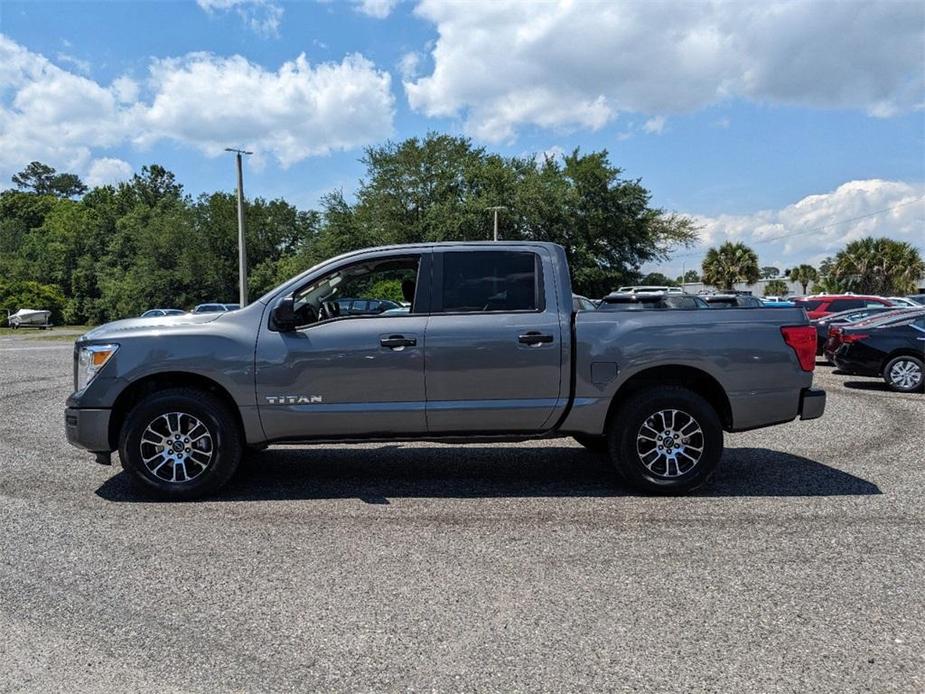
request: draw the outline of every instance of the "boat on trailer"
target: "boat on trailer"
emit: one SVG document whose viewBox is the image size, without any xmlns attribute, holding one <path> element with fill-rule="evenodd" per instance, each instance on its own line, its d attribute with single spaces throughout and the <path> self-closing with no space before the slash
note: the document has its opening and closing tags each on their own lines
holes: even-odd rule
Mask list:
<svg viewBox="0 0 925 694">
<path fill-rule="evenodd" d="M 51 327 L 49 321 L 51 311 L 46 310 L 26 309 L 21 309 L 14 313 L 8 313 L 7 321 L 10 327 L 15 329 L 23 327 L 33 327 L 43 329 Z"/>
</svg>

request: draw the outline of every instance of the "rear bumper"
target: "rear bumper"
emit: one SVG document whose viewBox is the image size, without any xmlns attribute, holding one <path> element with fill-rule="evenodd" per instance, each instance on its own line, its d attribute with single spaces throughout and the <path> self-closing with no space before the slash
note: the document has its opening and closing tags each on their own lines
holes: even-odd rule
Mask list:
<svg viewBox="0 0 925 694">
<path fill-rule="evenodd" d="M 65 408 L 65 426 L 67 439 L 70 444 L 93 452 L 108 452 L 112 450 L 109 440 L 109 422 L 111 413 L 110 409 Z"/>
<path fill-rule="evenodd" d="M 821 417 L 824 412 L 826 401 L 826 394 L 824 390 L 816 388 L 806 388 L 801 391 L 799 410 L 800 420 L 807 420 Z"/>
</svg>

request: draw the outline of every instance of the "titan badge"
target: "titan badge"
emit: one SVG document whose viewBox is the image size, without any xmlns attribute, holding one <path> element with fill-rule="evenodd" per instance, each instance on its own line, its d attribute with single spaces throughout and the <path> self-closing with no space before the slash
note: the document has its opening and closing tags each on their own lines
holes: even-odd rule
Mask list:
<svg viewBox="0 0 925 694">
<path fill-rule="evenodd" d="M 311 404 L 316 404 L 324 402 L 322 396 L 314 395 L 307 396 L 301 395 L 285 395 L 281 396 L 266 396 L 267 403 L 270 405 L 288 405 Z"/>
</svg>

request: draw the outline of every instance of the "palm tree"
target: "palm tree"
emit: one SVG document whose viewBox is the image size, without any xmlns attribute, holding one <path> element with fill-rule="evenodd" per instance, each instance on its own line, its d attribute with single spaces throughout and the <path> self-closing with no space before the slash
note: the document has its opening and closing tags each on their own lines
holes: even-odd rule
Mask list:
<svg viewBox="0 0 925 694">
<path fill-rule="evenodd" d="M 760 274 L 757 255 L 752 249 L 742 243 L 725 242 L 717 249 L 713 248 L 709 249 L 702 264 L 702 279 L 705 283 L 724 290 L 731 290 L 736 282 L 754 283 L 758 279 Z"/>
<path fill-rule="evenodd" d="M 818 272 L 813 266 L 806 264 L 801 264 L 790 270 L 789 276 L 791 280 L 801 284 L 803 294 L 806 294 L 807 288 L 810 282 L 815 282 L 818 278 Z"/>
<path fill-rule="evenodd" d="M 844 290 L 858 293 L 888 295 L 912 293 L 916 288 L 918 279 L 925 275 L 925 262 L 916 248 L 908 243 L 885 238 L 867 237 L 849 244 L 837 254 L 833 263 L 832 274 Z"/>
<path fill-rule="evenodd" d="M 788 287 L 785 281 L 781 279 L 772 279 L 765 284 L 764 289 L 764 296 L 786 296 L 788 292 Z"/>
</svg>

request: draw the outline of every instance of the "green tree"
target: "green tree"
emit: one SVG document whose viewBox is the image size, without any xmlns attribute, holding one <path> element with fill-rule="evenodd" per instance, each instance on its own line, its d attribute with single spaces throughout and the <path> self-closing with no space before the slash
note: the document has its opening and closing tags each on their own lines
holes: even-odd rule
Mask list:
<svg viewBox="0 0 925 694">
<path fill-rule="evenodd" d="M 648 274 L 641 279 L 640 284 L 654 286 L 675 286 L 679 284 L 662 273 L 654 272 Z"/>
<path fill-rule="evenodd" d="M 26 280 L 18 280 L 12 281 L 0 279 L 0 320 L 5 321 L 7 316 L 6 311 L 12 313 L 23 308 L 51 311 L 50 322 L 60 322 L 65 302 L 65 298 L 60 288 L 55 285 L 47 284 Z"/>
<path fill-rule="evenodd" d="M 793 281 L 801 284 L 803 294 L 805 294 L 810 283 L 818 280 L 818 272 L 813 266 L 806 264 L 801 264 L 789 270 L 789 278 Z"/>
<path fill-rule="evenodd" d="M 763 292 L 764 296 L 786 296 L 789 290 L 786 282 L 781 279 L 772 279 L 765 284 Z"/>
<path fill-rule="evenodd" d="M 674 248 L 691 244 L 697 235 L 692 220 L 651 207 L 649 193 L 639 181 L 621 179 L 622 171 L 609 163 L 607 151 L 582 154 L 578 150 L 560 160 L 548 159 L 540 165 L 531 157 L 505 159 L 474 146 L 465 138 L 431 134 L 422 139 L 415 138 L 368 149 L 363 161 L 368 169 L 352 206 L 336 193 L 323 200 L 323 227 L 316 245 L 302 257 L 329 252 L 342 252 L 369 245 L 448 240 L 484 240 L 492 237 L 492 216 L 486 209 L 500 204 L 506 207 L 499 217 L 501 239 L 554 241 L 566 248 L 576 291 L 599 296 L 627 281 L 636 281 L 642 263 L 666 260 Z"/>
<path fill-rule="evenodd" d="M 779 268 L 772 266 L 765 266 L 760 268 L 760 275 L 761 279 L 773 279 L 779 277 L 781 273 Z"/>
<path fill-rule="evenodd" d="M 832 257 L 827 257 L 820 262 L 818 270 L 818 279 L 814 285 L 814 290 L 826 293 L 841 293 L 844 291 L 834 275 L 834 261 Z"/>
<path fill-rule="evenodd" d="M 867 294 L 888 295 L 905 294 L 915 291 L 918 281 L 925 273 L 925 264 L 918 250 L 909 243 L 885 238 L 868 237 L 850 243 L 841 251 L 837 253 L 832 266 L 832 276 L 844 290 Z"/>
<path fill-rule="evenodd" d="M 41 195 L 50 195 L 61 198 L 77 197 L 86 192 L 87 187 L 77 175 L 69 173 L 57 173 L 55 169 L 40 162 L 33 161 L 18 173 L 12 176 L 12 182 L 22 191 L 31 192 Z"/>
<path fill-rule="evenodd" d="M 710 248 L 707 253 L 702 264 L 702 278 L 705 283 L 723 290 L 731 290 L 736 282 L 754 283 L 760 277 L 757 254 L 750 248 L 742 243 L 725 242 L 718 248 Z"/>
</svg>

